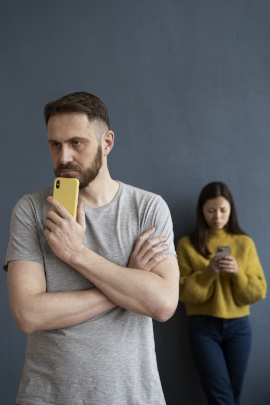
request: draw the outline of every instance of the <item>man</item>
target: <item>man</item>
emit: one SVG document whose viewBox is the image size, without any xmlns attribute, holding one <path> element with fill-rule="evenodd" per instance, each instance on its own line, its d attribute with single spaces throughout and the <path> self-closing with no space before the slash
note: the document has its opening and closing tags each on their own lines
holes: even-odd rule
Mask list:
<svg viewBox="0 0 270 405">
<path fill-rule="evenodd" d="M 28 335 L 26 358 L 17 399 L 18 405 L 87 405 L 165 404 L 158 373 L 155 354 L 152 320 L 165 321 L 174 314 L 178 301 L 179 271 L 175 254 L 171 218 L 166 203 L 158 196 L 113 180 L 110 176 L 107 164 L 107 158 L 114 145 L 114 133 L 110 130 L 107 108 L 98 98 L 90 94 L 82 92 L 68 95 L 45 106 L 45 117 L 51 154 L 56 176 L 78 178 L 80 186 L 77 221 L 52 196 L 52 187 L 34 194 L 24 196 L 17 204 L 12 215 L 10 239 L 4 268 L 8 270 L 8 286 L 12 313 L 17 326 Z M 58 212 L 51 211 L 53 206 Z"/>
</svg>

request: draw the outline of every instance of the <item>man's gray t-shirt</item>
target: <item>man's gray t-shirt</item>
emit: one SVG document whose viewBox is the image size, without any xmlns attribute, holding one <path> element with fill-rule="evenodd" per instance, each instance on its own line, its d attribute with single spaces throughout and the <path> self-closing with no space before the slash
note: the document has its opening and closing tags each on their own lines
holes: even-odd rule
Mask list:
<svg viewBox="0 0 270 405">
<path fill-rule="evenodd" d="M 75 326 L 54 330 L 34 332 L 28 336 L 25 362 L 16 403 L 23 405 L 160 405 L 165 403 L 157 367 L 152 322 L 151 318 L 117 307 L 90 320 Z M 168 237 L 167 243 L 171 246 L 166 253 L 175 254 L 172 223 L 169 210 L 164 200 L 159 196 L 119 182 L 119 189 L 113 200 L 107 205 L 97 208 L 84 207 L 86 215 L 86 231 L 83 244 L 101 256 L 121 266 L 127 267 L 130 255 L 139 236 L 154 225 L 156 229 L 155 235 L 164 235 Z M 14 260 L 27 260 L 43 264 L 46 277 L 47 292 L 88 289 L 93 287 L 92 283 L 53 254 L 43 233 L 45 216 L 50 207 L 46 198 L 52 194 L 52 187 L 40 192 L 25 196 L 19 200 L 12 213 L 10 239 L 4 268 L 7 269 L 8 262 Z"/>
</svg>

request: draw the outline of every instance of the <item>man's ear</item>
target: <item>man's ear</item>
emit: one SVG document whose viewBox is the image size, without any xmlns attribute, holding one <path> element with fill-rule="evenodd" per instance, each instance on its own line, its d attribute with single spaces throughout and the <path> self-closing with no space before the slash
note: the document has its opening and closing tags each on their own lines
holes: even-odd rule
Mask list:
<svg viewBox="0 0 270 405">
<path fill-rule="evenodd" d="M 114 145 L 114 132 L 110 130 L 107 130 L 103 136 L 103 143 L 104 147 L 103 152 L 104 152 L 104 156 L 108 156 L 108 155 L 112 149 Z"/>
</svg>

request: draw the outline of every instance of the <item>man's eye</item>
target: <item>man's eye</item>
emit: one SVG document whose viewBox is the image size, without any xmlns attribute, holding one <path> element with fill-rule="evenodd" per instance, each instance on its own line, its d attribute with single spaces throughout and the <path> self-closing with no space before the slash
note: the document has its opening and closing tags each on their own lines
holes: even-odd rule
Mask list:
<svg viewBox="0 0 270 405">
<path fill-rule="evenodd" d="M 81 144 L 81 142 L 79 141 L 73 141 L 73 145 L 76 146 L 80 146 Z"/>
<path fill-rule="evenodd" d="M 58 143 L 53 143 L 52 142 L 51 147 L 55 149 L 55 148 L 59 148 L 60 146 L 60 144 Z"/>
</svg>

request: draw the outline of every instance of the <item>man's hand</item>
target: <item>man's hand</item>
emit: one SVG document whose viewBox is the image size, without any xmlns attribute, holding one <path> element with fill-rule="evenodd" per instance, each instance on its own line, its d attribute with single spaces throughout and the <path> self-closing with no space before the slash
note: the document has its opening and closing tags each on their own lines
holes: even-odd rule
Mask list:
<svg viewBox="0 0 270 405">
<path fill-rule="evenodd" d="M 49 245 L 57 257 L 68 263 L 71 256 L 75 253 L 77 254 L 85 249 L 83 242 L 83 238 L 86 230 L 85 219 L 85 215 L 82 202 L 78 207 L 77 222 L 64 206 L 57 201 L 57 200 L 50 196 L 47 201 L 57 210 L 57 213 L 53 211 L 49 211 L 46 215 L 44 236 L 46 237 Z"/>
<path fill-rule="evenodd" d="M 161 252 L 168 250 L 169 246 L 168 244 L 164 244 L 167 238 L 165 236 L 161 236 L 149 239 L 151 235 L 155 232 L 155 228 L 150 228 L 140 236 L 137 240 L 133 251 L 130 257 L 128 267 L 143 270 L 150 272 L 157 264 L 167 259 L 167 255 Z"/>
</svg>

